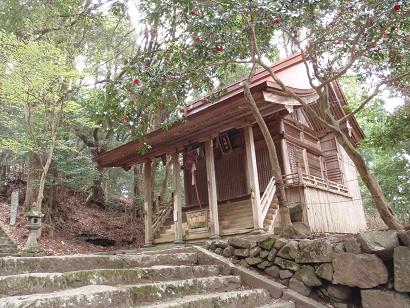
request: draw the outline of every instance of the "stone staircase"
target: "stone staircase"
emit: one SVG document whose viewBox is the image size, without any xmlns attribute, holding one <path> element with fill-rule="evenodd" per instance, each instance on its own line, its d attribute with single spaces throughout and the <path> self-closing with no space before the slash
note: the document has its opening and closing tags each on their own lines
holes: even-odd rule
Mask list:
<svg viewBox="0 0 410 308">
<path fill-rule="evenodd" d="M 8 236 L 0 226 L 0 257 L 9 256 L 16 254 L 18 251 L 17 246 Z"/>
<path fill-rule="evenodd" d="M 158 307 L 253 307 L 292 308 L 296 306 L 292 301 L 272 298 L 266 288 L 254 288 L 244 283 L 244 279 L 229 267 L 205 253 L 200 248 L 186 247 L 113 255 L 83 255 L 40 257 L 10 257 L 0 258 L 0 307 Z"/>
</svg>

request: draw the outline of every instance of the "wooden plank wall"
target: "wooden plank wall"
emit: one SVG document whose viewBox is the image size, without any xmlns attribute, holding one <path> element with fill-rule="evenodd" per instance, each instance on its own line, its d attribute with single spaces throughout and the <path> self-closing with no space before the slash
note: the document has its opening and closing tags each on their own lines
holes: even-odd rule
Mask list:
<svg viewBox="0 0 410 308">
<path fill-rule="evenodd" d="M 260 191 L 262 193 L 264 192 L 272 176 L 271 163 L 270 165 L 269 155 L 267 147 L 265 140 L 261 140 L 257 142 L 255 146 L 257 167 L 258 172 L 258 176 Z"/>
<path fill-rule="evenodd" d="M 310 227 L 313 232 L 331 232 L 350 233 L 354 233 L 358 230 L 354 215 L 355 213 L 355 208 L 351 198 L 310 187 L 306 187 L 304 190 L 306 205 L 307 215 Z"/>
<path fill-rule="evenodd" d="M 215 154 L 215 166 L 218 201 L 220 202 L 244 196 L 249 193 L 247 185 L 246 166 L 246 155 L 244 145 L 239 143 L 237 148 L 233 149 L 231 153 L 227 154 L 221 154 L 218 150 Z M 259 184 L 261 194 L 265 190 L 272 176 L 270 165 L 269 156 L 266 143 L 258 127 L 254 127 L 254 131 L 256 154 Z M 197 163 L 196 179 L 198 184 L 198 189 L 201 202 L 204 205 L 208 203 L 207 184 L 205 162 L 205 157 L 201 156 Z M 192 182 L 190 169 L 184 171 L 185 181 L 184 179 L 185 186 L 186 206 L 190 206 L 197 205 L 195 191 L 191 184 Z M 278 130 L 279 124 L 277 121 L 268 123 L 272 134 Z M 279 155 L 280 153 L 280 143 L 275 143 Z M 240 129 L 239 134 L 244 134 Z"/>
<path fill-rule="evenodd" d="M 342 147 L 339 144 L 339 150 L 341 154 L 342 160 L 342 168 L 345 175 L 346 182 L 345 185 L 349 188 L 349 192 L 353 199 L 353 203 L 355 208 L 355 219 L 359 230 L 364 230 L 367 228 L 366 223 L 364 212 L 363 205 L 360 188 L 358 180 L 358 175 L 357 170 L 353 162 Z"/>
<path fill-rule="evenodd" d="M 227 154 L 220 154 L 215 157 L 215 166 L 218 201 L 224 201 L 246 195 L 247 191 L 245 161 L 245 153 L 243 148 L 238 148 Z M 200 158 L 197 162 L 196 178 L 200 200 L 203 205 L 208 204 L 207 179 L 206 175 L 205 158 Z M 190 170 L 185 170 L 184 175 L 186 178 L 185 183 L 186 187 L 185 191 L 186 197 L 186 206 L 192 206 L 197 205 L 196 194 L 194 187 L 191 184 L 192 179 Z"/>
<path fill-rule="evenodd" d="M 206 171 L 205 160 L 206 159 L 202 158 L 198 160 L 196 166 L 197 170 L 196 171 L 196 179 L 198 190 L 200 200 L 202 205 L 208 204 L 207 178 Z M 194 206 L 198 205 L 196 195 L 195 189 L 192 185 L 191 171 L 184 169 L 185 197 L 185 206 Z"/>
<path fill-rule="evenodd" d="M 236 197 L 243 196 L 247 194 L 246 172 L 245 165 L 245 152 L 243 148 L 238 148 L 233 150 L 230 154 L 223 154 L 219 157 L 215 157 L 215 168 L 217 185 L 217 189 L 218 201 L 222 201 L 231 199 Z"/>
<path fill-rule="evenodd" d="M 314 188 L 306 187 L 304 191 L 306 202 L 307 215 L 308 221 L 312 231 L 317 232 L 330 232 L 353 233 L 366 229 L 366 224 L 361 197 L 359 185 L 357 179 L 357 172 L 354 165 L 343 148 L 338 147 L 341 159 L 338 160 L 345 176 L 345 184 L 349 190 L 350 198 L 345 196 Z"/>
</svg>

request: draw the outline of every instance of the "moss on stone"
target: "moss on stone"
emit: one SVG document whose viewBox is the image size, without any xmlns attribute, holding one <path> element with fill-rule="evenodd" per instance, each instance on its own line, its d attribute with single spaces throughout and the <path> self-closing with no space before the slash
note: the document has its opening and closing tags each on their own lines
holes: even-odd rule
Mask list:
<svg viewBox="0 0 410 308">
<path fill-rule="evenodd" d="M 265 250 L 270 250 L 272 249 L 274 244 L 276 240 L 273 236 L 272 238 L 267 239 L 263 241 L 260 243 L 259 244 L 260 247 Z"/>
</svg>

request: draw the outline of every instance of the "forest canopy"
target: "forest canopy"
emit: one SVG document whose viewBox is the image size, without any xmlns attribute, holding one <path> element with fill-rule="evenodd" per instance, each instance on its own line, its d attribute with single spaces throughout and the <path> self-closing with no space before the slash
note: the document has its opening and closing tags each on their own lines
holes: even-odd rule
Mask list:
<svg viewBox="0 0 410 308">
<path fill-rule="evenodd" d="M 196 1 L 174 0 L 152 1 L 85 0 L 27 1 L 8 0 L 0 2 L 0 133 L 1 181 L 22 178 L 27 184 L 25 200 L 28 209 L 35 204 L 44 210 L 52 222 L 55 205 L 50 203 L 49 192 L 58 185 L 87 194 L 87 204 L 92 202 L 103 207 L 114 206 L 120 197 L 133 200 L 134 215 L 141 215 L 143 167 L 137 166 L 127 172 L 120 169 L 101 169 L 91 160 L 95 156 L 131 140 L 140 140 L 146 133 L 181 120 L 181 108 L 210 92 L 215 93 L 206 99 L 217 100 L 219 88 L 244 76 L 251 76 L 256 68 L 267 67 L 279 59 L 299 51 L 312 64 L 311 83 L 321 98 L 326 100 L 326 85 L 338 78 L 348 99 L 347 115 L 357 117 L 367 137 L 359 146 L 358 153 L 382 190 L 387 201 L 402 223 L 408 223 L 410 208 L 410 117 L 409 82 L 410 12 L 407 4 L 397 1 Z M 157 162 L 154 194 L 170 198 L 167 164 Z M 366 211 L 373 215 L 380 209 L 368 183 L 361 183 Z M 389 108 L 394 100 L 400 102 L 395 109 Z M 340 123 L 328 122 L 336 128 Z"/>
</svg>

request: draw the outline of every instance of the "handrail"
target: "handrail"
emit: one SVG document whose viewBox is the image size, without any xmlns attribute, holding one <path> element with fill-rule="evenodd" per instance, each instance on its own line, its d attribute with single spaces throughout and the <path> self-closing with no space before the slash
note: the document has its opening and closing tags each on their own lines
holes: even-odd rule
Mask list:
<svg viewBox="0 0 410 308">
<path fill-rule="evenodd" d="M 164 223 L 171 213 L 173 209 L 173 204 L 172 200 L 166 204 L 157 214 L 153 220 L 152 227 L 152 234 L 155 235 L 161 228 Z"/>
<path fill-rule="evenodd" d="M 271 178 L 261 198 L 261 215 L 262 221 L 264 221 L 270 206 L 276 190 L 275 179 L 276 178 L 272 177 Z"/>
<path fill-rule="evenodd" d="M 308 174 L 304 173 L 301 173 L 301 178 L 300 180 L 297 172 L 292 174 L 283 175 L 283 179 L 286 184 L 304 184 L 315 187 L 330 190 L 328 191 L 336 192 L 344 194 L 349 194 L 348 187 L 342 184 L 326 179 Z"/>
</svg>

